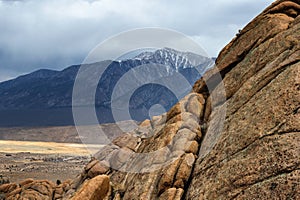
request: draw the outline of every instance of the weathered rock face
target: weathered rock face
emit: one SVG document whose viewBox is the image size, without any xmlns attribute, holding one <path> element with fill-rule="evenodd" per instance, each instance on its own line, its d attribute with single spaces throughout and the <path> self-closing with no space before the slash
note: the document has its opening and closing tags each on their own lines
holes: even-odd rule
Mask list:
<svg viewBox="0 0 300 200">
<path fill-rule="evenodd" d="M 186 199 L 300 199 L 300 178 L 299 174 L 300 164 L 300 79 L 300 1 L 277 1 L 247 26 L 220 54 L 217 61 L 217 65 L 221 72 L 226 93 L 226 102 L 218 102 L 212 112 L 206 137 L 214 134 L 217 117 L 222 110 L 226 108 L 226 116 L 223 129 L 220 134 L 213 149 L 204 157 L 200 153 L 199 158 L 196 162 L 192 180 L 188 189 Z M 219 83 L 211 95 L 218 94 L 222 88 Z M 201 80 L 193 87 L 196 92 L 201 89 Z M 204 78 L 209 81 L 213 75 Z M 203 140 L 202 146 L 208 145 Z"/>
<path fill-rule="evenodd" d="M 300 8 L 299 1 L 280 1 L 276 2 L 244 28 L 230 44 L 226 46 L 217 59 L 217 66 L 209 72 L 195 84 L 193 91 L 176 105 L 166 114 L 144 122 L 133 134 L 129 134 L 115 141 L 103 151 L 99 152 L 95 157 L 101 162 L 108 163 L 111 169 L 106 172 L 110 177 L 112 187 L 107 199 L 250 199 L 295 199 L 300 198 L 299 190 L 300 186 L 300 134 L 300 93 L 299 89 L 300 81 L 300 20 L 299 16 Z"/>
<path fill-rule="evenodd" d="M 71 182 L 54 186 L 47 182 L 42 182 L 51 186 L 43 188 L 45 192 L 40 191 L 40 182 L 29 183 L 24 185 L 33 184 L 36 189 L 32 192 L 44 195 L 39 199 L 46 199 L 45 194 L 51 194 L 54 199 L 118 199 L 159 199 L 163 200 L 182 199 L 300 199 L 300 69 L 300 1 L 279 0 L 273 4 L 243 29 L 235 39 L 223 49 L 217 60 L 217 66 L 208 73 L 194 85 L 193 91 L 172 108 L 168 113 L 143 122 L 136 131 L 121 136 L 99 151 L 78 177 Z M 6 194 L 6 198 L 20 196 L 31 190 L 15 184 L 0 185 L 0 194 Z"/>
</svg>

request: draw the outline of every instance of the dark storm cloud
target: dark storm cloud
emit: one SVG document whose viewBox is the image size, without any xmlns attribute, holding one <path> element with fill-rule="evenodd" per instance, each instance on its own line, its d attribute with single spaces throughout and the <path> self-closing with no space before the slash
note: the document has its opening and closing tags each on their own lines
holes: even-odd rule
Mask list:
<svg viewBox="0 0 300 200">
<path fill-rule="evenodd" d="M 110 36 L 132 28 L 155 27 L 170 28 L 188 35 L 201 44 L 211 56 L 216 56 L 218 52 L 235 34 L 235 33 L 273 1 L 270 0 L 256 2 L 249 0 L 215 0 L 211 1 L 201 0 L 184 1 L 180 0 L 167 1 L 155 0 L 151 1 L 141 0 L 101 0 L 97 1 L 89 0 L 44 0 L 0 1 L 0 81 L 41 68 L 61 69 L 69 65 L 80 63 L 96 45 Z"/>
</svg>

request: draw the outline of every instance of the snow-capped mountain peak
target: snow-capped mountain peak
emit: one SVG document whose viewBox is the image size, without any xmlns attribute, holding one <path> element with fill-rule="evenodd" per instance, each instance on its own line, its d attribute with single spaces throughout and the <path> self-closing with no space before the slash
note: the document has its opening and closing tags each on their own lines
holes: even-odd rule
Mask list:
<svg viewBox="0 0 300 200">
<path fill-rule="evenodd" d="M 133 58 L 140 61 L 145 62 L 157 63 L 168 66 L 172 68 L 177 71 L 181 69 L 189 68 L 193 68 L 203 64 L 203 63 L 207 63 L 211 62 L 211 59 L 207 57 L 195 54 L 191 52 L 182 52 L 169 48 L 162 48 L 164 49 L 159 49 L 153 52 L 148 51 L 140 53 L 140 54 Z"/>
</svg>

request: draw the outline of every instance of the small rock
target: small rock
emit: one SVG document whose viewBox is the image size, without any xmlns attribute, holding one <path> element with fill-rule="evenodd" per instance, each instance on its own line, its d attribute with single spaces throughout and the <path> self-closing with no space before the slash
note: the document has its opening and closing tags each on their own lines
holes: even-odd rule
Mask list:
<svg viewBox="0 0 300 200">
<path fill-rule="evenodd" d="M 109 177 L 105 175 L 99 175 L 101 176 L 97 176 L 92 179 L 85 182 L 81 188 L 75 195 L 72 199 L 73 200 L 100 200 L 104 199 L 107 194 L 109 190 Z"/>
<path fill-rule="evenodd" d="M 99 175 L 105 174 L 109 169 L 103 162 L 98 162 L 88 171 L 88 175 L 91 179 L 92 178 Z"/>
<path fill-rule="evenodd" d="M 95 165 L 100 161 L 96 159 L 92 159 L 85 167 L 86 168 L 84 168 L 87 173 L 94 165 Z"/>
<path fill-rule="evenodd" d="M 22 187 L 35 181 L 32 179 L 27 179 L 23 181 L 18 184 Z"/>
<path fill-rule="evenodd" d="M 186 153 L 194 153 L 192 154 L 197 155 L 199 147 L 198 142 L 196 141 L 191 141 L 187 142 L 184 149 Z"/>
</svg>

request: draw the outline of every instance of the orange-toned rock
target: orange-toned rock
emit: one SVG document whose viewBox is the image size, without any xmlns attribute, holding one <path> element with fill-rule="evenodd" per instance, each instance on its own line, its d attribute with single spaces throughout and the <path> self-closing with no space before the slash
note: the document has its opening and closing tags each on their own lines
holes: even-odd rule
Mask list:
<svg viewBox="0 0 300 200">
<path fill-rule="evenodd" d="M 162 194 L 159 198 L 159 200 L 181 200 L 181 198 L 184 192 L 184 190 L 180 188 L 179 189 L 173 188 L 171 188 L 169 189 Z"/>
<path fill-rule="evenodd" d="M 0 193 L 9 193 L 16 189 L 17 187 L 18 189 L 18 185 L 14 183 L 9 184 L 8 182 L 8 184 L 4 184 L 0 185 Z"/>
<path fill-rule="evenodd" d="M 32 179 L 27 179 L 19 183 L 20 187 L 22 187 L 35 181 Z"/>
<path fill-rule="evenodd" d="M 281 0 L 276 2 L 243 29 L 240 35 L 231 42 L 221 53 L 217 61 L 219 69 L 224 70 L 223 81 L 226 92 L 226 102 L 219 102 L 217 108 L 213 108 L 209 118 L 208 128 L 201 146 L 200 154 L 195 166 L 192 180 L 187 193 L 187 199 L 290 199 L 299 199 L 300 195 L 296 190 L 300 185 L 300 177 L 298 172 L 300 156 L 300 133 L 299 113 L 300 103 L 300 94 L 298 85 L 300 85 L 300 47 L 299 43 L 300 39 L 299 1 L 289 1 Z M 226 115 L 222 130 L 217 128 L 220 124 L 219 115 L 226 108 Z M 222 89 L 221 85 L 217 85 L 213 92 L 217 97 Z"/>
<path fill-rule="evenodd" d="M 103 200 L 107 194 L 109 189 L 109 177 L 105 175 L 101 175 L 85 182 L 81 188 L 74 196 L 72 199 L 73 200 Z"/>
<path fill-rule="evenodd" d="M 161 178 L 158 185 L 158 193 L 160 194 L 167 190 L 168 189 L 172 187 L 175 175 L 176 175 L 178 168 L 181 162 L 181 159 L 177 159 L 177 160 L 165 168 L 161 173 Z"/>
<path fill-rule="evenodd" d="M 184 188 L 191 174 L 192 168 L 194 164 L 195 160 L 195 156 L 191 153 L 186 155 L 185 155 L 182 160 L 178 169 L 177 170 L 176 176 L 174 178 L 174 182 L 173 186 L 177 188 Z"/>
<path fill-rule="evenodd" d="M 92 178 L 99 175 L 105 174 L 109 169 L 105 163 L 104 162 L 104 161 L 99 162 L 99 161 L 88 171 L 87 175 L 91 178 Z"/>
</svg>

